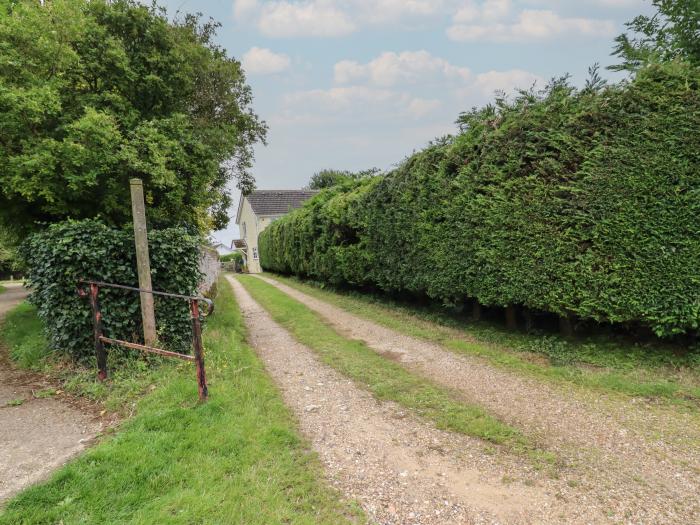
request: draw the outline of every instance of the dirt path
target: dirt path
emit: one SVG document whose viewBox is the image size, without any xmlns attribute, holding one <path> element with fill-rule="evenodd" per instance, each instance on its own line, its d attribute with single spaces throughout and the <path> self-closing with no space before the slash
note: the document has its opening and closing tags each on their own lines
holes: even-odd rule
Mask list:
<svg viewBox="0 0 700 525">
<path fill-rule="evenodd" d="M 54 397 L 37 398 L 51 386 L 36 375 L 13 369 L 5 355 L 0 357 L 0 504 L 23 488 L 44 479 L 56 468 L 63 464 L 86 447 L 90 441 L 101 429 L 101 423 L 95 418 Z M 8 290 L 0 295 L 0 319 L 8 311 L 26 297 L 27 291 L 19 286 L 7 286 Z"/>
<path fill-rule="evenodd" d="M 409 337 L 354 315 L 269 278 L 260 277 L 320 314 L 336 329 L 347 337 L 363 341 L 378 352 L 439 383 L 462 392 L 466 399 L 481 404 L 508 422 L 535 436 L 548 450 L 552 450 L 568 464 L 561 474 L 559 497 L 586 505 L 590 517 L 603 516 L 615 523 L 700 523 L 700 434 L 697 417 L 676 411 L 658 411 L 638 402 L 608 399 L 600 394 L 585 395 L 524 378 L 496 369 L 480 360 L 454 354 L 435 344 Z"/>
<path fill-rule="evenodd" d="M 312 350 L 299 343 L 285 330 L 273 321 L 269 315 L 235 279 L 229 277 L 247 325 L 250 342 L 264 362 L 268 372 L 281 389 L 285 400 L 297 416 L 301 429 L 321 458 L 330 481 L 347 496 L 359 500 L 372 519 L 382 524 L 558 523 L 559 516 L 567 511 L 567 505 L 555 497 L 550 481 L 522 458 L 509 458 L 486 452 L 488 448 L 482 441 L 437 430 L 409 415 L 396 404 L 376 401 L 369 393 L 318 360 Z M 594 522 L 581 512 L 579 523 Z M 514 481 L 516 471 L 522 481 Z"/>
</svg>

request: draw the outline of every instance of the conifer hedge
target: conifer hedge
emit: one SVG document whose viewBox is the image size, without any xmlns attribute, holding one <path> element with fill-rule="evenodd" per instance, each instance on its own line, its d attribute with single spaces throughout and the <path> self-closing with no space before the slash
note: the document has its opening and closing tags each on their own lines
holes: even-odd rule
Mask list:
<svg viewBox="0 0 700 525">
<path fill-rule="evenodd" d="M 599 321 L 647 326 L 663 337 L 697 330 L 700 319 L 700 77 L 697 68 L 678 62 L 649 66 L 627 82 L 615 85 L 594 83 L 581 90 L 572 89 L 565 80 L 554 81 L 540 93 L 522 92 L 517 98 L 461 115 L 461 134 L 432 144 L 386 175 L 325 190 L 304 207 L 273 223 L 260 237 L 261 262 L 266 270 L 302 275 L 336 284 L 374 285 L 386 291 L 419 293 L 451 304 L 471 298 L 486 306 L 522 306 L 535 310 Z"/>
</svg>

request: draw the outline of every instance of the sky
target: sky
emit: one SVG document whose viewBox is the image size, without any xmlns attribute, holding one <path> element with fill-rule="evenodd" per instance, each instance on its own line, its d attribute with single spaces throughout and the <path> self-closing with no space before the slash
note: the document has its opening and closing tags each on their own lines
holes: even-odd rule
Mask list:
<svg viewBox="0 0 700 525">
<path fill-rule="evenodd" d="M 575 86 L 584 84 L 590 66 L 598 62 L 603 69 L 617 60 L 610 56 L 614 37 L 624 31 L 624 24 L 639 14 L 652 12 L 649 0 L 159 0 L 171 16 L 179 12 L 199 12 L 222 23 L 216 40 L 234 57 L 241 61 L 254 95 L 254 110 L 269 126 L 267 146 L 256 146 L 253 172 L 259 189 L 293 189 L 305 186 L 314 173 L 327 168 L 358 170 L 376 167 L 387 171 L 434 138 L 456 132 L 455 120 L 461 112 L 493 100 L 496 89 L 511 93 L 514 89 L 544 85 L 549 79 L 569 73 Z M 215 240 L 228 244 L 239 235 L 234 221 L 239 195 L 235 192 L 229 228 L 212 234 Z M 603 76 L 616 81 L 620 75 L 603 70 Z"/>
</svg>

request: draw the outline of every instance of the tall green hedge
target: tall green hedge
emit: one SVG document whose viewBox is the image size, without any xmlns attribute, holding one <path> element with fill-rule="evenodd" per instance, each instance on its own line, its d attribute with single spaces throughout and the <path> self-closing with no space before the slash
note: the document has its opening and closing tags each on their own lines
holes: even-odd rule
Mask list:
<svg viewBox="0 0 700 525">
<path fill-rule="evenodd" d="M 60 222 L 31 237 L 22 249 L 28 270 L 27 275 L 28 283 L 32 288 L 31 301 L 35 304 L 44 323 L 51 346 L 57 351 L 69 353 L 76 359 L 94 356 L 92 319 L 89 300 L 77 296 L 77 284 L 80 279 L 94 280 L 131 286 L 138 286 L 133 235 L 132 231 L 112 229 L 95 220 Z M 190 295 L 195 293 L 202 276 L 199 269 L 199 254 L 200 238 L 180 228 L 149 231 L 149 243 L 153 290 Z M 139 297 L 138 293 L 116 289 L 101 288 L 99 293 L 105 336 L 133 341 L 142 341 L 142 330 Z M 182 300 L 155 296 L 155 305 L 158 337 L 165 346 L 187 353 L 191 343 L 191 320 L 187 303 Z"/>
<path fill-rule="evenodd" d="M 663 337 L 697 330 L 700 320 L 700 79 L 698 69 L 678 62 L 648 67 L 629 82 L 610 86 L 595 84 L 576 91 L 564 80 L 554 81 L 540 93 L 522 92 L 519 97 L 460 116 L 461 134 L 433 144 L 409 158 L 387 176 L 325 190 L 303 208 L 272 224 L 260 237 L 261 262 L 265 269 L 298 274 L 334 283 L 369 284 L 388 291 L 418 293 L 453 304 L 470 298 L 491 306 L 521 305 L 535 310 L 599 321 L 647 326 Z"/>
</svg>

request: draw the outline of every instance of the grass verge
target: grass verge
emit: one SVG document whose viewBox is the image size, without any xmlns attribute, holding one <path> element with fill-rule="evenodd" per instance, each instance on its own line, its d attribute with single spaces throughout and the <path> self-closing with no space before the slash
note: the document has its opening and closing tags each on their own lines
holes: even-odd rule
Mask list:
<svg viewBox="0 0 700 525">
<path fill-rule="evenodd" d="M 259 360 L 244 341 L 244 326 L 228 283 L 221 282 L 216 311 L 205 329 L 206 366 L 210 387 L 210 401 L 198 404 L 193 367 L 188 363 L 157 366 L 150 377 L 155 389 L 138 401 L 134 417 L 122 424 L 118 431 L 57 472 L 48 482 L 28 489 L 9 502 L 0 517 L 1 525 L 72 523 L 192 524 L 196 523 L 262 525 L 274 523 L 309 524 L 361 523 L 364 519 L 355 506 L 340 501 L 336 492 L 322 484 L 319 462 L 296 432 L 294 422 Z M 18 326 L 22 322 L 15 316 L 10 338 L 4 337 L 7 346 L 21 342 L 21 334 L 32 331 Z M 19 310 L 25 321 L 32 319 L 31 310 L 25 306 Z"/>
<path fill-rule="evenodd" d="M 248 276 L 237 276 L 239 280 L 247 290 L 270 314 L 274 320 L 288 330 L 299 341 L 315 351 L 325 363 L 363 385 L 379 399 L 394 401 L 433 422 L 438 428 L 476 437 L 498 444 L 522 450 L 534 450 L 532 443 L 516 429 L 500 421 L 480 407 L 459 400 L 459 395 L 409 372 L 401 366 L 381 356 L 362 342 L 345 338 L 340 335 L 317 314 L 304 305 L 262 280 Z"/>
<path fill-rule="evenodd" d="M 6 289 L 1 283 L 0 285 L 0 294 L 4 293 L 6 290 Z"/>
<path fill-rule="evenodd" d="M 531 334 L 510 332 L 486 322 L 468 322 L 432 308 L 414 307 L 379 296 L 327 289 L 292 278 L 271 274 L 276 279 L 298 290 L 401 333 L 440 344 L 455 352 L 482 357 L 496 366 L 548 380 L 572 383 L 580 386 L 632 396 L 659 399 L 682 403 L 696 409 L 700 400 L 700 352 L 681 352 L 671 346 L 634 344 L 602 336 L 569 341 L 550 334 Z"/>
</svg>

